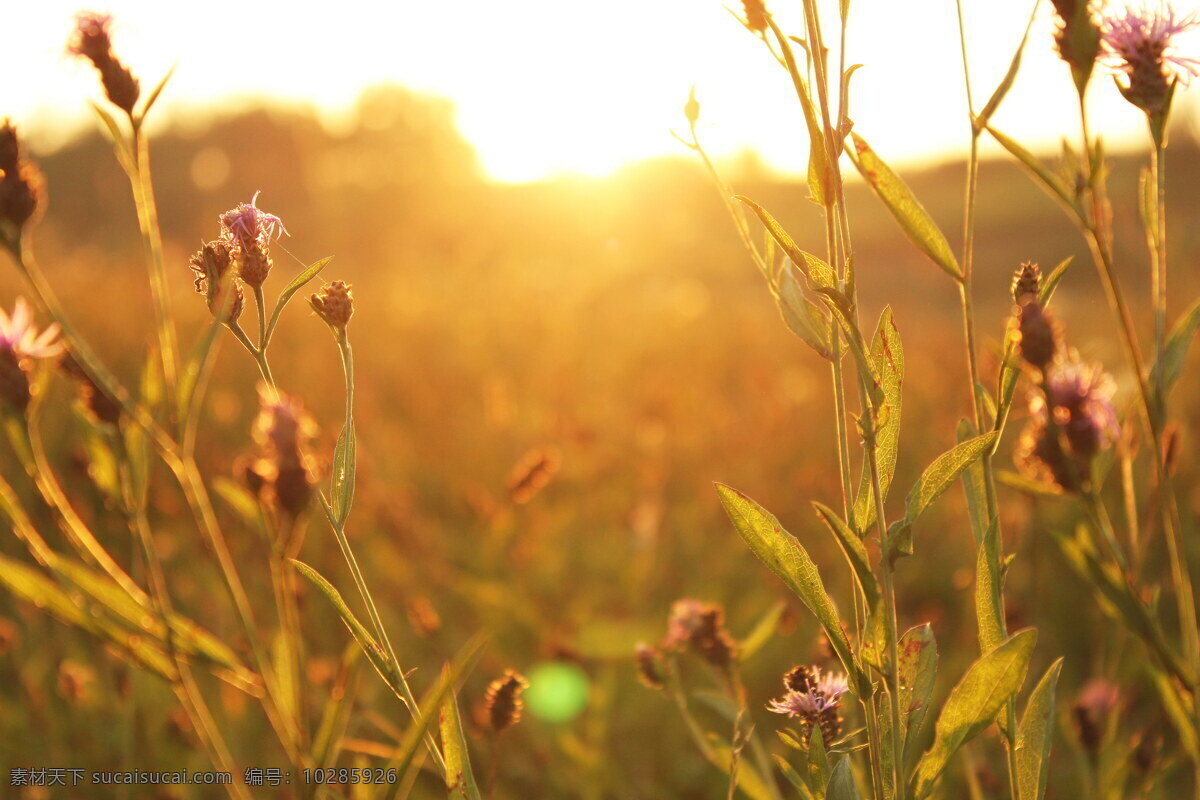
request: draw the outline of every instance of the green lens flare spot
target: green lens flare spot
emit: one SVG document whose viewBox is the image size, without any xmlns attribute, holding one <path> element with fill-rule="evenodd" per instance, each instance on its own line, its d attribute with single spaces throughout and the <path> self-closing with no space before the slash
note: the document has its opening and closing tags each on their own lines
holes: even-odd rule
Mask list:
<svg viewBox="0 0 1200 800">
<path fill-rule="evenodd" d="M 562 662 L 543 662 L 532 667 L 528 673 L 529 686 L 524 695 L 526 708 L 531 715 L 544 721 L 555 723 L 567 722 L 577 716 L 587 705 L 590 683 L 586 673 L 576 665 Z"/>
</svg>

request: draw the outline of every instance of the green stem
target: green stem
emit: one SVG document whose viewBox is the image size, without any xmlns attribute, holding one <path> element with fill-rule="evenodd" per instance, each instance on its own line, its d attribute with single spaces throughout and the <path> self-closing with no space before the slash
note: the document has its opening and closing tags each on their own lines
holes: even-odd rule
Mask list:
<svg viewBox="0 0 1200 800">
<path fill-rule="evenodd" d="M 345 532 L 345 516 L 338 518 L 331 507 L 326 505 L 326 513 L 342 553 L 350 569 L 361 598 L 367 609 L 374 631 L 385 651 L 401 692 L 402 698 L 414 720 L 420 717 L 419 706 L 406 679 L 363 575 Z M 346 415 L 343 431 L 349 431 L 353 424 L 354 372 L 352 349 L 345 331 L 341 329 L 337 334 L 337 341 L 342 362 L 345 381 L 346 405 Z M 425 737 L 426 746 L 439 770 L 445 772 L 445 761 L 432 735 L 427 733 Z M 356 464 L 348 463 L 345 468 L 354 471 Z"/>
<path fill-rule="evenodd" d="M 148 144 L 139 126 L 134 125 L 128 144 L 134 158 L 126 164 L 136 207 L 140 229 L 147 256 L 150 282 L 155 309 L 159 344 L 165 380 L 168 390 L 177 386 L 176 353 L 177 349 L 175 328 L 170 309 L 169 292 L 162 247 L 162 241 L 151 177 Z"/>
</svg>

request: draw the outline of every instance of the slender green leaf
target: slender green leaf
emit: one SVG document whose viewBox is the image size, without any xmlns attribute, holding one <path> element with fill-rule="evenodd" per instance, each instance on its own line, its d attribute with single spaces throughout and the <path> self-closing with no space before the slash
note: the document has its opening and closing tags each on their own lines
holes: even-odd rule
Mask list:
<svg viewBox="0 0 1200 800">
<path fill-rule="evenodd" d="M 343 428 L 335 447 L 333 463 L 331 498 L 337 519 L 343 523 L 348 516 L 353 499 L 356 469 L 356 439 L 354 421 L 350 420 Z"/>
<path fill-rule="evenodd" d="M 875 432 L 876 452 L 882 493 L 885 501 L 893 478 L 897 461 L 902 402 L 902 390 L 905 366 L 904 352 L 891 308 L 887 305 L 882 312 L 872 341 L 871 356 L 882 390 L 882 402 L 879 406 L 881 423 Z M 863 475 L 853 509 L 854 525 L 860 536 L 865 536 L 876 518 L 876 507 L 874 501 L 869 467 L 864 458 Z"/>
<path fill-rule="evenodd" d="M 876 579 L 870 565 L 869 555 L 861 538 L 850 529 L 835 512 L 819 502 L 813 502 L 812 504 L 819 518 L 830 530 L 850 565 L 864 593 L 869 608 L 874 608 L 879 599 L 880 593 Z"/>
<path fill-rule="evenodd" d="M 1000 601 L 1002 589 L 1002 579 L 999 562 L 999 539 L 998 518 L 993 518 L 978 549 L 975 594 L 975 602 L 978 632 L 981 653 L 989 652 L 1004 642 L 1007 637 L 1006 628 Z"/>
<path fill-rule="evenodd" d="M 455 692 L 452 690 L 447 693 L 441 709 L 440 728 L 443 754 L 446 768 L 445 778 L 449 799 L 454 800 L 480 800 L 480 795 L 471 766 L 468 747 L 460 716 Z"/>
<path fill-rule="evenodd" d="M 998 435 L 994 432 L 990 432 L 961 443 L 937 458 L 928 466 L 907 496 L 905 517 L 892 525 L 889 538 L 902 554 L 912 554 L 911 528 L 928 507 L 951 485 L 968 466 L 980 458 L 993 444 Z"/>
<path fill-rule="evenodd" d="M 851 134 L 858 156 L 852 160 L 865 179 L 892 214 L 907 237 L 933 261 L 960 283 L 964 277 L 946 237 L 903 180 L 888 167 L 858 134 Z"/>
<path fill-rule="evenodd" d="M 832 360 L 829 322 L 822 311 L 804 296 L 792 271 L 789 269 L 784 271 L 780 279 L 776 298 L 779 309 L 787 327 L 823 358 Z"/>
<path fill-rule="evenodd" d="M 968 466 L 962 474 L 962 482 L 968 510 L 968 515 L 977 549 L 983 540 L 988 526 L 986 488 L 982 459 Z M 956 431 L 956 438 L 959 443 L 975 437 L 977 433 L 972 422 L 965 418 L 960 421 Z"/>
<path fill-rule="evenodd" d="M 749 547 L 764 563 L 774 571 L 816 617 L 847 672 L 856 694 L 861 697 L 869 696 L 870 686 L 854 657 L 834 604 L 824 587 L 816 566 L 807 552 L 791 534 L 784 530 L 776 518 L 752 500 L 731 487 L 717 483 L 717 489 L 721 502 L 738 532 Z"/>
<path fill-rule="evenodd" d="M 1036 686 L 1028 700 L 1020 723 L 1016 746 L 1017 780 L 1022 800 L 1041 800 L 1045 792 L 1048 775 L 1048 760 L 1052 741 L 1056 686 L 1064 659 L 1059 658 L 1050 667 Z"/>
<path fill-rule="evenodd" d="M 1066 272 L 1073 262 L 1073 256 L 1069 256 L 1064 259 L 1046 276 L 1042 279 L 1039 293 L 1039 297 L 1043 305 L 1049 305 L 1056 289 L 1064 276 Z"/>
<path fill-rule="evenodd" d="M 1011 88 L 1019 71 L 1023 51 L 1035 18 L 1038 4 L 1035 0 L 1034 8 L 1021 41 L 1014 55 L 1007 72 L 999 85 L 973 123 L 977 133 L 986 127 L 987 123 Z"/>
<path fill-rule="evenodd" d="M 787 607 L 786 603 L 780 601 L 771 607 L 760 619 L 750 633 L 738 643 L 738 650 L 739 660 L 744 662 L 765 645 L 776 633 Z"/>
<path fill-rule="evenodd" d="M 1032 154 L 1016 141 L 987 124 L 986 128 L 996 141 L 1018 160 L 1034 179 L 1052 198 L 1057 200 L 1076 217 L 1080 217 L 1082 213 L 1077 204 L 1071 191 L 1061 177 L 1053 173 Z"/>
<path fill-rule="evenodd" d="M 977 660 L 950 694 L 936 723 L 934 743 L 917 765 L 914 782 L 914 797 L 919 800 L 930 795 L 955 752 L 965 743 L 989 725 L 1011 697 L 1018 692 L 1024 680 L 1036 638 L 1036 631 L 1028 629 L 1017 633 L 1006 642 Z"/>
<path fill-rule="evenodd" d="M 898 676 L 900 685 L 899 694 L 901 717 L 905 730 L 905 763 L 911 763 L 911 754 L 915 751 L 930 705 L 936 677 L 938 658 L 936 641 L 930 623 L 912 627 L 902 635 L 898 643 L 899 665 Z"/>
<path fill-rule="evenodd" d="M 799 248 L 791 237 L 768 211 L 747 197 L 739 195 L 734 198 L 748 207 L 755 213 L 764 227 L 792 261 L 806 276 L 815 287 L 832 288 L 836 287 L 836 275 L 833 269 L 820 258 Z"/>
<path fill-rule="evenodd" d="M 803 777 L 792 766 L 786 759 L 777 754 L 773 754 L 773 758 L 779 770 L 793 787 L 797 790 L 801 800 L 817 800 L 811 789 L 804 781 Z"/>
<path fill-rule="evenodd" d="M 305 285 L 319 275 L 334 257 L 330 256 L 318 260 L 307 267 L 291 280 L 279 294 L 268 325 L 266 338 L 268 342 L 276 326 L 281 313 L 292 297 Z"/>
<path fill-rule="evenodd" d="M 174 64 L 162 77 L 149 94 L 138 117 L 139 123 L 144 119 L 156 102 L 169 81 L 175 72 L 176 67 Z"/>
<path fill-rule="evenodd" d="M 1164 348 L 1161 368 L 1156 363 L 1152 369 L 1152 386 L 1156 384 L 1160 368 L 1163 372 L 1163 387 L 1168 391 L 1182 373 L 1187 354 L 1196 332 L 1200 325 L 1200 300 L 1196 300 L 1176 321 L 1166 339 Z"/>
</svg>

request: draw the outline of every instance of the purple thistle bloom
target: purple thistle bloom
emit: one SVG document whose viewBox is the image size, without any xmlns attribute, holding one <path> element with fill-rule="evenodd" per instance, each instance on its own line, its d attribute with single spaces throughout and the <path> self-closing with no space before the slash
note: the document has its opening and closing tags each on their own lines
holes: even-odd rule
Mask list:
<svg viewBox="0 0 1200 800">
<path fill-rule="evenodd" d="M 1079 360 L 1078 353 L 1072 350 L 1064 357 L 1060 357 L 1050 368 L 1046 377 L 1046 392 L 1052 405 L 1055 423 L 1065 427 L 1069 438 L 1074 427 L 1086 427 L 1095 437 L 1092 447 L 1078 447 L 1078 442 L 1072 440 L 1071 444 L 1078 450 L 1090 451 L 1087 456 L 1112 443 L 1119 434 L 1118 418 L 1112 399 L 1116 389 L 1113 380 L 1098 364 L 1086 364 Z M 1035 396 L 1030 407 L 1035 414 L 1044 413 L 1045 403 L 1040 396 Z"/>
<path fill-rule="evenodd" d="M 257 198 L 262 190 L 255 193 L 250 204 L 241 203 L 236 207 L 220 215 L 220 221 L 222 228 L 222 236 L 231 244 L 236 244 L 243 251 L 257 247 L 265 247 L 271 238 L 280 238 L 282 234 L 288 233 L 279 217 L 265 212 L 256 207 Z"/>
<path fill-rule="evenodd" d="M 809 719 L 817 717 L 827 709 L 837 705 L 837 699 L 829 699 L 819 694 L 813 694 L 797 691 L 790 691 L 781 698 L 771 700 L 767 707 L 772 712 L 786 715 L 793 718 L 798 717 Z"/>
<path fill-rule="evenodd" d="M 1180 34 L 1197 26 L 1200 22 L 1193 13 L 1180 17 L 1166 0 L 1159 0 L 1155 5 L 1127 6 L 1123 14 L 1113 14 L 1104 19 L 1101 26 L 1102 38 L 1107 64 L 1122 78 L 1118 86 L 1127 99 L 1148 114 L 1160 114 L 1166 111 L 1169 104 L 1171 91 L 1176 83 L 1187 84 L 1191 78 L 1200 75 L 1200 61 L 1176 54 L 1174 39 Z"/>
</svg>

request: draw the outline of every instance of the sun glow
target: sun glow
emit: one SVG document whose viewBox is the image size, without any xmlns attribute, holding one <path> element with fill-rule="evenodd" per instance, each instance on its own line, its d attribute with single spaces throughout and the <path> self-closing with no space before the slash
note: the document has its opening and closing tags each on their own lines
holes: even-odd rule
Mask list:
<svg viewBox="0 0 1200 800">
<path fill-rule="evenodd" d="M 280 3 L 249 4 L 218 0 L 197 7 L 143 0 L 114 0 L 105 9 L 116 16 L 116 45 L 147 83 L 176 63 L 178 70 L 164 104 L 175 108 L 251 102 L 256 97 L 313 103 L 335 120 L 366 86 L 388 80 L 447 97 L 456 105 L 459 125 L 493 179 L 524 182 L 559 173 L 603 175 L 633 160 L 683 152 L 669 132 L 683 125 L 681 106 L 693 84 L 702 102 L 701 135 L 717 157 L 754 149 L 777 171 L 800 172 L 807 148 L 796 103 L 788 103 L 786 77 L 757 40 L 740 28 L 720 1 L 663 0 L 653 3 L 619 0 L 602 4 L 541 0 L 373 3 L 343 0 L 335 14 L 306 12 Z M 935 160 L 960 154 L 966 146 L 965 102 L 954 3 L 853 2 L 846 64 L 863 63 L 851 82 L 851 115 L 861 133 L 890 161 Z M 49 0 L 12 9 L 11 29 L 22 31 L 0 54 L 0 70 L 33 79 L 5 82 L 0 113 L 58 129 L 87 124 L 85 98 L 95 96 L 94 80 L 84 66 L 64 57 L 63 47 L 78 0 Z M 1045 6 L 1034 27 L 1022 74 L 995 123 L 1023 140 L 1050 146 L 1075 125 L 1070 79 L 1052 49 L 1050 8 Z M 982 103 L 1002 76 L 1025 27 L 1027 9 L 985 0 L 967 0 L 966 5 L 976 105 Z M 1142 120 L 1104 80 L 1094 81 L 1096 123 L 1126 143 L 1140 141 Z M 782 28 L 798 30 L 797 3 L 774 3 Z M 1185 14 L 1200 4 L 1194 0 L 1175 4 Z M 827 3 L 829 20 L 836 20 L 836 3 Z"/>
</svg>

